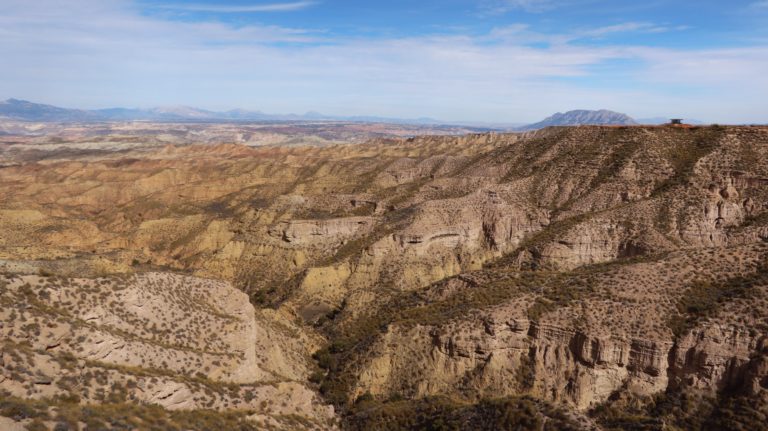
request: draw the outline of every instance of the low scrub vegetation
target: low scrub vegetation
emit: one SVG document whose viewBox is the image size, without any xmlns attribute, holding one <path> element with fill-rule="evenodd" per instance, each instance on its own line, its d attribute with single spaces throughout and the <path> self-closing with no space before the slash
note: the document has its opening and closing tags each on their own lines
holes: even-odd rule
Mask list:
<svg viewBox="0 0 768 431">
<path fill-rule="evenodd" d="M 42 400 L 23 399 L 0 394 L 0 415 L 19 421 L 24 420 L 33 420 L 29 425 L 36 426 L 42 425 L 42 421 L 55 423 L 55 430 L 77 430 L 82 422 L 88 430 L 122 429 L 139 430 L 215 430 L 254 431 L 259 429 L 256 424 L 245 420 L 250 412 L 217 412 L 209 410 L 169 411 L 158 406 L 130 403 L 109 403 L 89 405 L 83 405 L 75 398 L 58 398 Z"/>
<path fill-rule="evenodd" d="M 476 404 L 467 404 L 440 397 L 435 397 L 414 401 L 396 401 L 380 402 L 364 399 L 357 402 L 347 420 L 346 424 L 350 430 L 377 430 L 388 431 L 411 430 L 445 431 L 476 430 L 562 431 L 578 430 L 583 428 L 561 410 L 542 402 L 529 398 L 485 399 Z"/>
<path fill-rule="evenodd" d="M 641 398 L 625 393 L 591 411 L 590 415 L 607 431 L 651 431 L 674 430 L 706 431 L 713 430 L 765 430 L 768 417 L 768 405 L 764 400 L 733 394 L 724 394 L 717 397 L 708 396 L 686 391 L 671 391 L 651 397 Z"/>
<path fill-rule="evenodd" d="M 669 319 L 668 325 L 677 338 L 687 333 L 700 322 L 714 316 L 721 309 L 722 305 L 737 299 L 746 299 L 755 298 L 762 293 L 757 287 L 768 285 L 768 266 L 762 265 L 754 274 L 734 277 L 719 281 L 712 281 L 704 280 L 695 282 L 685 291 L 677 305 L 678 314 Z"/>
</svg>

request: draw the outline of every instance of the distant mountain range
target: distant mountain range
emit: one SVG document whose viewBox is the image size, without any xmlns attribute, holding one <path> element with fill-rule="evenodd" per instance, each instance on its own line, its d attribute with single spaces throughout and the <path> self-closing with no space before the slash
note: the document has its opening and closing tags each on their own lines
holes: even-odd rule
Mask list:
<svg viewBox="0 0 768 431">
<path fill-rule="evenodd" d="M 34 103 L 16 99 L 10 99 L 0 102 L 0 117 L 18 120 L 47 122 L 68 121 L 86 121 L 99 119 L 98 113 L 91 111 L 61 108 L 54 106 Z"/>
<path fill-rule="evenodd" d="M 429 118 L 403 119 L 367 116 L 353 116 L 349 117 L 329 116 L 314 112 L 308 112 L 302 115 L 292 114 L 278 115 L 240 109 L 223 112 L 210 111 L 192 107 L 180 106 L 145 109 L 115 108 L 92 110 L 69 109 L 11 98 L 0 102 L 0 117 L 16 120 L 46 122 L 114 121 L 268 121 L 333 121 L 372 122 L 402 124 L 442 125 L 447 123 Z"/>
<path fill-rule="evenodd" d="M 529 131 L 551 126 L 660 124 L 666 123 L 669 119 L 659 117 L 655 118 L 636 120 L 625 114 L 607 110 L 575 110 L 564 113 L 557 113 L 537 123 L 525 125 L 467 122 L 446 122 L 430 118 L 406 119 L 366 116 L 329 116 L 316 112 L 308 112 L 302 115 L 293 114 L 279 115 L 240 109 L 218 112 L 183 106 L 154 108 L 148 109 L 115 108 L 92 110 L 69 109 L 11 98 L 0 102 L 0 118 L 4 118 L 23 121 L 46 122 L 128 121 L 310 121 L 328 121 L 361 122 L 418 125 L 448 125 L 467 126 L 495 130 L 506 130 Z M 697 121 L 685 120 L 693 124 L 702 124 Z"/>
</svg>

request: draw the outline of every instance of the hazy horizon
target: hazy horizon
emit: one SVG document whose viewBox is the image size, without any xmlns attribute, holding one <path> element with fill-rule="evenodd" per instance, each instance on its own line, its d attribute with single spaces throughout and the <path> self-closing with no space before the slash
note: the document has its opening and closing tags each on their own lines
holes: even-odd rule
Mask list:
<svg viewBox="0 0 768 431">
<path fill-rule="evenodd" d="M 502 121 L 477 121 L 457 119 L 451 120 L 429 117 L 390 117 L 366 114 L 364 113 L 352 115 L 333 115 L 315 111 L 291 112 L 268 112 L 260 109 L 248 110 L 239 107 L 217 110 L 209 110 L 195 106 L 183 105 L 178 104 L 174 105 L 152 106 L 141 107 L 112 105 L 104 108 L 89 109 L 75 106 L 62 106 L 49 104 L 44 101 L 27 100 L 14 97 L 0 97 L 0 103 L 12 100 L 67 109 L 97 112 L 101 110 L 106 111 L 114 109 L 121 109 L 145 111 L 162 111 L 166 110 L 170 113 L 177 109 L 180 115 L 185 109 L 207 111 L 213 114 L 225 114 L 229 112 L 244 111 L 251 113 L 257 113 L 273 117 L 287 117 L 294 116 L 299 117 L 316 115 L 331 121 L 358 118 L 363 119 L 417 121 L 428 121 L 443 125 L 464 125 L 481 127 L 486 126 L 510 127 L 527 125 L 541 121 L 558 114 L 566 114 L 573 111 L 583 111 L 584 109 L 577 108 L 561 109 L 537 120 L 530 122 Z M 606 108 L 601 108 L 588 111 L 608 111 L 629 116 L 634 120 L 642 122 L 652 120 L 660 122 L 668 122 L 670 118 L 662 116 L 642 117 L 634 116 L 630 113 L 620 112 Z M 698 124 L 701 120 L 694 118 L 684 118 Z M 747 123 L 731 123 L 735 124 L 749 124 Z"/>
<path fill-rule="evenodd" d="M 0 95 L 69 108 L 88 109 L 187 106 L 214 111 L 242 109 L 278 114 L 317 112 L 331 116 L 371 116 L 408 119 L 427 117 L 448 122 L 503 123 L 530 123 L 570 109 L 610 109 L 636 118 L 677 117 L 724 123 L 764 123 L 768 97 L 768 1 L 658 1 L 641 4 L 620 4 L 599 0 L 462 0 L 376 3 L 339 0 L 315 1 L 227 1 L 71 0 L 65 8 L 53 0 L 36 1 L 0 0 L 0 53 L 8 66 L 0 70 Z"/>
</svg>

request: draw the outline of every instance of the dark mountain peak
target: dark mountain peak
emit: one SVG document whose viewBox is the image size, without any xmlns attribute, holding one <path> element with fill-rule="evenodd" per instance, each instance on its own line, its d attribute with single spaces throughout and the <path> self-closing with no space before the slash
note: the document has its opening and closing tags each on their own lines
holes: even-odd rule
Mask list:
<svg viewBox="0 0 768 431">
<path fill-rule="evenodd" d="M 9 105 L 13 105 L 19 107 L 25 106 L 28 107 L 37 106 L 41 107 L 56 108 L 51 105 L 39 104 L 35 103 L 25 100 L 13 98 L 9 98 L 4 101 L 0 102 L 2 104 Z"/>
<path fill-rule="evenodd" d="M 574 110 L 563 113 L 559 112 L 551 116 L 540 122 L 528 125 L 521 128 L 521 130 L 533 130 L 553 126 L 597 125 L 634 125 L 638 123 L 629 116 L 625 114 L 613 111 L 603 109 L 601 110 Z"/>
</svg>

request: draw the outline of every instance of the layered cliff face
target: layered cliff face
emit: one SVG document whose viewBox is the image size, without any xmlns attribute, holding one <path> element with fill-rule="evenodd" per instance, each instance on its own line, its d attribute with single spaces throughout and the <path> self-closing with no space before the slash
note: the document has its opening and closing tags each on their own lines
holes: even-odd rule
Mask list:
<svg viewBox="0 0 768 431">
<path fill-rule="evenodd" d="M 196 270 L 202 275 L 226 278 L 252 293 L 279 291 L 301 272 L 316 267 L 349 265 L 352 278 L 345 290 L 361 285 L 392 284 L 403 290 L 417 288 L 463 271 L 478 269 L 483 263 L 516 250 L 525 238 L 527 245 L 516 254 L 519 265 L 567 268 L 683 247 L 727 246 L 726 228 L 740 225 L 762 211 L 764 175 L 744 168 L 763 163 L 753 147 L 765 137 L 763 129 L 578 128 L 546 129 L 529 135 L 485 135 L 457 138 L 427 138 L 324 149 L 250 149 L 236 146 L 168 148 L 133 159 L 48 162 L 3 169 L 3 240 L 8 258 L 27 259 L 44 255 L 67 256 L 80 251 L 121 252 L 119 263 L 149 263 Z M 381 266 L 394 269 L 382 275 Z"/>
<path fill-rule="evenodd" d="M 706 128 L 694 132 L 663 128 L 582 128 L 547 130 L 479 157 L 455 175 L 468 176 L 475 172 L 503 172 L 494 183 L 457 201 L 484 195 L 508 205 L 501 213 L 508 219 L 461 216 L 470 211 L 466 205 L 453 205 L 454 213 L 435 224 L 432 236 L 414 235 L 408 230 L 422 226 L 419 212 L 399 238 L 399 246 L 424 247 L 435 236 L 460 257 L 462 238 L 471 238 L 472 229 L 452 230 L 457 220 L 476 220 L 484 234 L 481 248 L 490 254 L 485 267 L 437 284 L 413 294 L 391 295 L 392 300 L 362 312 L 355 293 L 329 327 L 331 337 L 340 339 L 325 352 L 329 372 L 324 391 L 332 398 L 389 400 L 449 396 L 472 402 L 490 397 L 527 395 L 584 412 L 610 405 L 625 396 L 649 400 L 666 393 L 695 393 L 703 397 L 745 396 L 766 413 L 766 377 L 755 370 L 764 370 L 766 329 L 765 278 L 766 136 L 765 129 Z M 418 211 L 430 210 L 447 201 L 419 203 Z M 500 242 L 495 239 L 496 226 L 503 226 Z"/>
<path fill-rule="evenodd" d="M 134 146 L 112 151 L 76 150 L 64 140 L 2 153 L 0 178 L 0 270 L 8 274 L 2 299 L 23 309 L 1 313 L 8 352 L 0 388 L 15 399 L 47 400 L 77 394 L 81 403 L 106 403 L 102 395 L 59 387 L 59 380 L 85 381 L 90 374 L 109 375 L 98 387 L 125 386 L 123 401 L 159 404 L 167 410 L 240 412 L 239 423 L 257 420 L 284 427 L 324 428 L 340 417 L 349 428 L 376 428 L 397 409 L 424 408 L 465 424 L 486 424 L 491 410 L 508 409 L 503 417 L 520 413 L 578 428 L 619 427 L 616 411 L 632 405 L 637 417 L 674 416 L 658 398 L 667 393 L 669 406 L 684 396 L 710 400 L 715 411 L 744 396 L 760 412 L 766 405 L 766 273 L 768 224 L 768 129 L 755 127 L 555 127 L 523 134 L 381 139 L 358 145 L 252 148 L 236 145 Z M 62 357 L 75 362 L 74 370 L 58 365 Z M 36 375 L 46 375 L 52 383 L 38 385 Z"/>
<path fill-rule="evenodd" d="M 720 252 L 691 255 L 677 251 L 657 261 L 629 263 L 610 267 L 578 270 L 554 277 L 539 277 L 524 283 L 499 270 L 474 273 L 484 281 L 456 282 L 449 296 L 426 292 L 427 299 L 415 307 L 420 313 L 406 313 L 390 322 L 388 327 L 354 364 L 357 376 L 353 397 L 368 393 L 385 398 L 394 396 L 419 397 L 451 393 L 472 399 L 523 394 L 584 410 L 598 406 L 623 389 L 639 395 L 650 395 L 681 387 L 700 389 L 714 394 L 729 388 L 762 394 L 765 377 L 749 373 L 763 364 L 768 317 L 763 310 L 766 304 L 768 246 L 761 244 L 724 249 Z M 442 305 L 464 295 L 493 295 L 494 300 L 453 317 Z M 702 316 L 686 316 L 692 306 L 708 311 Z"/>
</svg>

